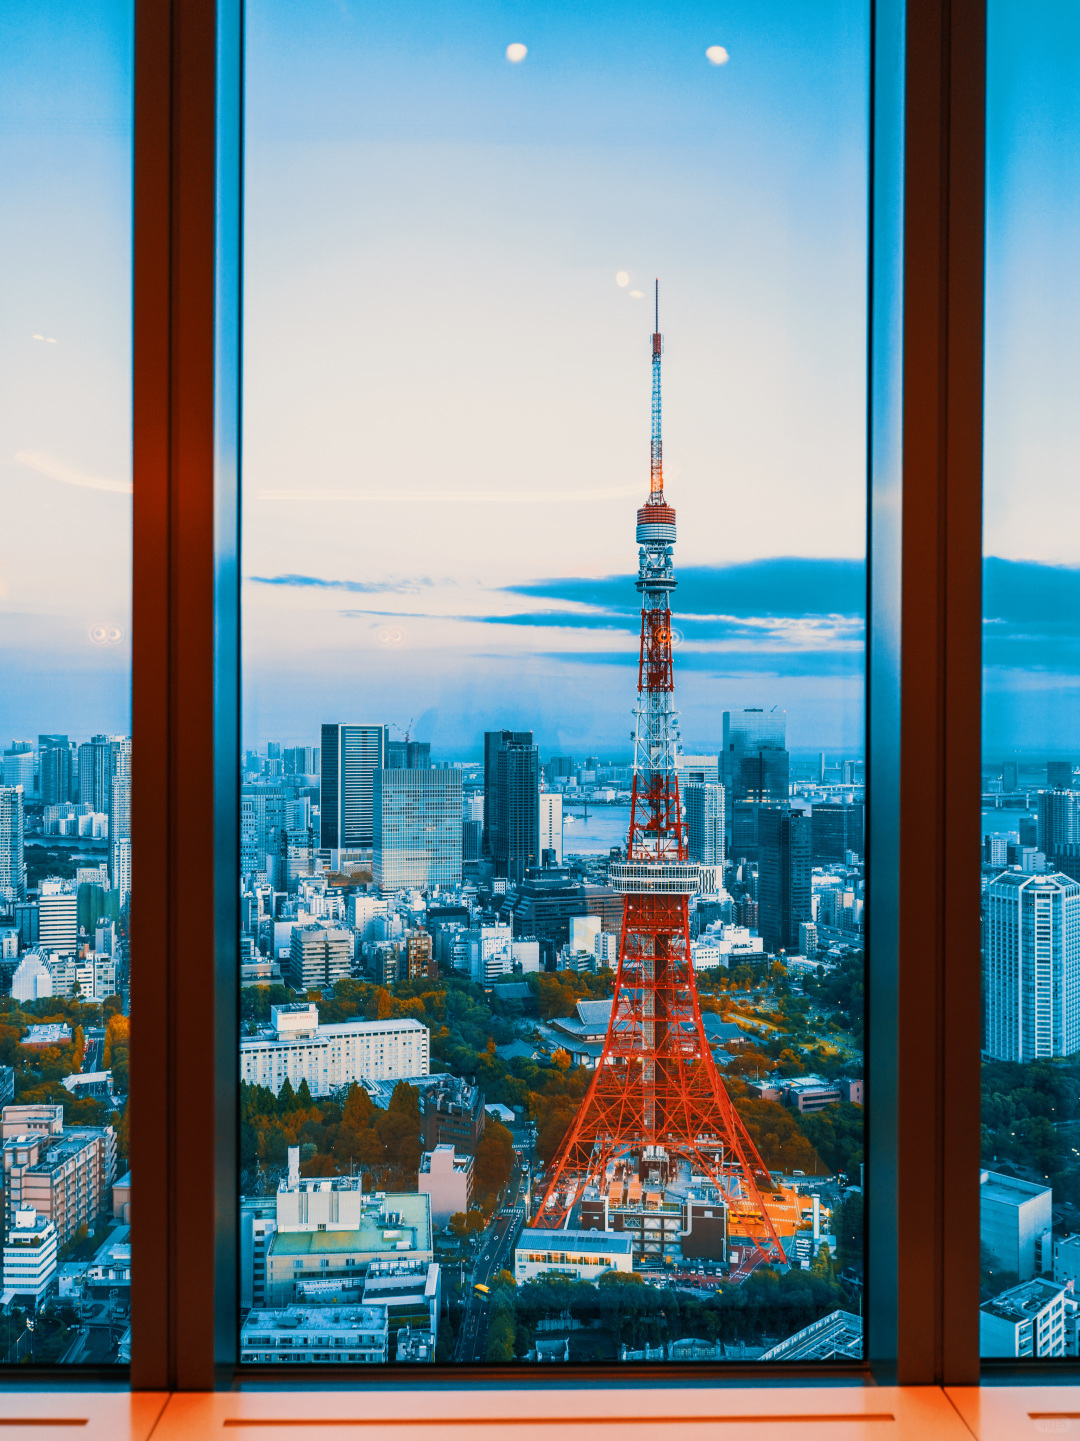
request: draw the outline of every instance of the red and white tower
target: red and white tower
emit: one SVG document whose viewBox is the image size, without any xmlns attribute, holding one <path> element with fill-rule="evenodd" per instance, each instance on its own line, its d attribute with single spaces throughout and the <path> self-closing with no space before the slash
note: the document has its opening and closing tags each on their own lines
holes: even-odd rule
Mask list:
<svg viewBox="0 0 1080 1441">
<path fill-rule="evenodd" d="M 689 897 L 699 889 L 699 869 L 688 858 L 676 767 L 678 723 L 675 709 L 670 599 L 676 585 L 672 561 L 677 515 L 664 496 L 661 439 L 661 355 L 657 289 L 656 329 L 652 336 L 652 436 L 649 498 L 636 514 L 639 569 L 636 585 L 642 599 L 633 791 L 626 863 L 610 866 L 610 884 L 624 894 L 623 928 L 611 1019 L 596 1073 L 558 1155 L 533 1225 L 541 1229 L 571 1226 L 586 1186 L 604 1192 L 616 1181 L 635 1177 L 648 1189 L 684 1191 L 690 1185 L 712 1187 L 727 1208 L 730 1243 L 741 1259 L 731 1276 L 740 1280 L 765 1259 L 785 1264 L 786 1256 L 764 1198 L 774 1190 L 772 1180 L 718 1074 L 703 1028 L 691 958 L 688 923 Z"/>
</svg>

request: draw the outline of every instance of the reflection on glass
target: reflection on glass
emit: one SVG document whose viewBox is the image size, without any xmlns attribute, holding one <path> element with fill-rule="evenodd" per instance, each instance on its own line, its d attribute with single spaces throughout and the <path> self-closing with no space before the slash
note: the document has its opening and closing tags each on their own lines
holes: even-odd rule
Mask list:
<svg viewBox="0 0 1080 1441">
<path fill-rule="evenodd" d="M 14 0 L 0 12 L 0 180 L 5 216 L 0 238 L 0 372 L 0 488 L 4 497 L 0 533 L 0 737 L 0 1126 L 2 1130 L 3 1240 L 0 1364 L 110 1364 L 130 1360 L 130 1180 L 127 1137 L 130 854 L 131 329 L 131 7 L 95 0 L 74 7 L 54 0 Z"/>
<path fill-rule="evenodd" d="M 1068 5 L 993 0 L 989 11 L 984 654 L 983 833 L 983 1112 L 981 1185 L 982 1297 L 980 1324 L 982 1354 L 997 1357 L 1076 1357 L 1080 1316 L 1073 1292 L 1080 1269 L 1080 792 L 1074 765 L 1080 749 L 1077 697 L 1080 680 L 1080 493 L 1077 489 L 1080 286 L 1075 260 L 1080 239 L 1080 90 L 1080 15 Z"/>
<path fill-rule="evenodd" d="M 250 7 L 247 62 L 242 1013 L 241 1356 L 246 1363 L 490 1363 L 850 1359 L 862 1351 L 863 648 L 867 13 L 857 4 L 756 9 L 664 11 L 520 13 L 512 28 L 482 6 L 323 10 L 262 0 Z"/>
</svg>

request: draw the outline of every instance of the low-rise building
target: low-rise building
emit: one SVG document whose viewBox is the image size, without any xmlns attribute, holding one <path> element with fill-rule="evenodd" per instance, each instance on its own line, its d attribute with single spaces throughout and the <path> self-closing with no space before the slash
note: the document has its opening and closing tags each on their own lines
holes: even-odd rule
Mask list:
<svg viewBox="0 0 1080 1441">
<path fill-rule="evenodd" d="M 421 1139 L 425 1150 L 432 1150 L 440 1144 L 453 1144 L 459 1153 L 474 1154 L 485 1124 L 484 1091 L 462 1078 L 445 1072 L 431 1075 L 416 1075 L 403 1078 L 418 1091 L 421 1120 Z M 377 1108 L 387 1110 L 396 1085 L 395 1081 L 365 1079 L 362 1084 Z"/>
<path fill-rule="evenodd" d="M 556 1272 L 582 1281 L 595 1281 L 610 1271 L 631 1272 L 633 1268 L 633 1243 L 630 1235 L 595 1231 L 526 1229 L 515 1249 L 514 1272 L 515 1280 L 519 1284 L 549 1272 Z"/>
<path fill-rule="evenodd" d="M 986 1357 L 1034 1358 L 1066 1355 L 1066 1309 L 1074 1304 L 1066 1299 L 1066 1287 L 1045 1279 L 1032 1279 L 1001 1293 L 980 1306 L 980 1354 Z"/>
<path fill-rule="evenodd" d="M 445 1226 L 452 1215 L 468 1211 L 473 1191 L 473 1158 L 468 1155 L 456 1156 L 453 1144 L 441 1144 L 422 1155 L 418 1176 L 418 1190 L 431 1196 L 432 1224 L 436 1227 Z"/>
<path fill-rule="evenodd" d="M 28 1205 L 15 1208 L 3 1249 L 3 1287 L 5 1308 L 15 1298 L 31 1298 L 35 1310 L 48 1290 L 57 1267 L 58 1242 L 56 1229 L 50 1220 Z"/>
<path fill-rule="evenodd" d="M 363 1304 L 382 1306 L 387 1309 L 390 1337 L 392 1341 L 402 1327 L 430 1337 L 432 1349 L 436 1338 L 441 1300 L 441 1268 L 438 1263 L 405 1258 L 391 1260 L 373 1261 L 368 1268 L 363 1291 Z"/>
<path fill-rule="evenodd" d="M 289 1306 L 279 1309 L 252 1309 L 241 1327 L 241 1361 L 264 1364 L 332 1363 L 384 1364 L 388 1357 L 388 1326 L 386 1308 L 373 1306 Z"/>
<path fill-rule="evenodd" d="M 1051 1233 L 1052 1189 L 1047 1187 L 985 1169 L 980 1175 L 980 1239 L 1002 1269 L 1017 1274 L 1022 1282 L 1030 1281 L 1043 1267 L 1043 1238 Z"/>
<path fill-rule="evenodd" d="M 111 1188 L 116 1175 L 116 1138 L 112 1127 L 92 1128 L 66 1129 L 61 1135 L 33 1133 L 7 1138 L 3 1144 L 5 1230 L 10 1231 L 15 1210 L 29 1206 L 55 1224 L 58 1246 L 64 1246 L 81 1226 L 93 1227 L 98 1218 L 111 1210 Z"/>
<path fill-rule="evenodd" d="M 63 1132 L 64 1119 L 63 1106 L 59 1104 L 38 1104 L 34 1105 L 6 1105 L 0 1113 L 0 1138 L 5 1140 L 18 1136 L 31 1135 L 60 1136 Z"/>
<path fill-rule="evenodd" d="M 334 928 L 318 924 L 297 925 L 292 928 L 288 966 L 289 984 L 296 990 L 302 992 L 315 987 L 332 986 L 335 981 L 349 976 L 353 966 L 354 945 L 352 932 L 343 928 Z"/>
<path fill-rule="evenodd" d="M 289 1306 L 312 1282 L 326 1282 L 341 1290 L 353 1289 L 373 1261 L 400 1257 L 429 1263 L 433 1258 L 430 1198 L 424 1193 L 367 1193 L 357 1226 L 349 1228 L 287 1230 L 277 1227 L 266 1249 L 264 1297 L 268 1306 Z"/>
<path fill-rule="evenodd" d="M 287 1077 L 294 1091 L 303 1079 L 313 1096 L 324 1096 L 339 1088 L 368 1080 L 394 1080 L 428 1075 L 430 1033 L 426 1026 L 410 1017 L 384 1021 L 356 1021 L 320 1026 L 317 1004 L 304 1002 L 271 1007 L 271 1022 L 256 1035 L 240 1039 L 240 1079 L 250 1084 L 265 1086 L 277 1093 Z"/>
</svg>

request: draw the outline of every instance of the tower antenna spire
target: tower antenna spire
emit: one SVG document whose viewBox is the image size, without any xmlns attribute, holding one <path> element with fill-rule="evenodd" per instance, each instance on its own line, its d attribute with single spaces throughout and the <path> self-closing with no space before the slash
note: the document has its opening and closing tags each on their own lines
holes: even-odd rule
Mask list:
<svg viewBox="0 0 1080 1441">
<path fill-rule="evenodd" d="M 655 328 L 652 338 L 652 416 L 650 482 L 650 503 L 663 503 L 662 443 L 661 436 L 661 358 L 663 347 L 663 339 L 659 331 L 658 308 L 658 277 L 655 282 Z"/>
</svg>

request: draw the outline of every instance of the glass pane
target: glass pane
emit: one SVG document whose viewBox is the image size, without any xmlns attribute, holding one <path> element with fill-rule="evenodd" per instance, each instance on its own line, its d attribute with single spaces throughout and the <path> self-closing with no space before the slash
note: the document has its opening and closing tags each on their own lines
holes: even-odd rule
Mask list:
<svg viewBox="0 0 1080 1441">
<path fill-rule="evenodd" d="M 3 1297 L 0 1309 L 0 1363 L 110 1365 L 130 1356 L 130 1178 L 127 1140 L 130 851 L 131 342 L 132 6 L 122 0 L 10 0 L 0 11 L 0 309 L 6 318 L 0 338 L 0 636 L 0 737 L 0 1095 L 3 1167 Z"/>
<path fill-rule="evenodd" d="M 861 1355 L 866 267 L 868 11 L 860 2 L 729 6 L 722 23 L 703 5 L 500 9 L 476 4 L 330 7 L 252 0 L 247 33 L 242 858 L 242 1359 L 245 1363 L 844 1360 Z"/>
<path fill-rule="evenodd" d="M 1077 701 L 1080 667 L 1080 490 L 1077 485 L 1080 285 L 1076 264 L 1080 235 L 1080 17 L 1074 7 L 1042 0 L 1032 6 L 993 0 L 989 8 L 984 653 L 983 841 L 984 965 L 981 1344 L 984 1356 L 1076 1357 L 1078 1311 L 1072 1293 L 1080 1268 L 1080 791 L 1075 769 L 1080 753 Z"/>
</svg>

